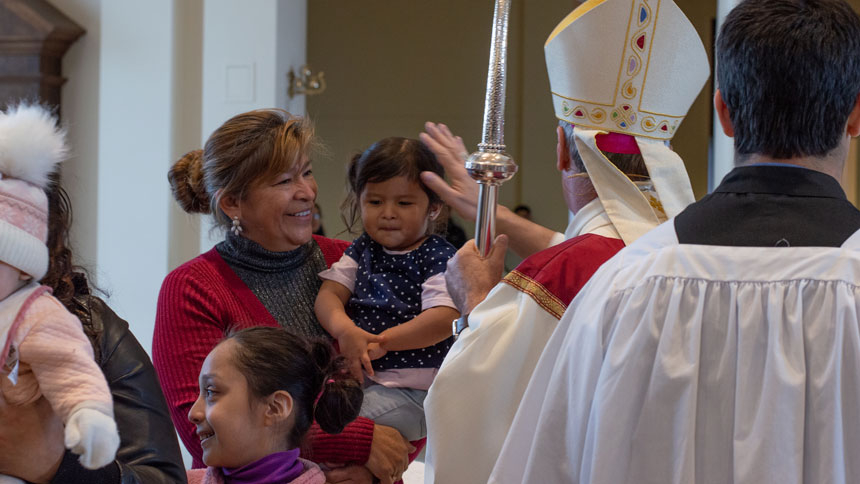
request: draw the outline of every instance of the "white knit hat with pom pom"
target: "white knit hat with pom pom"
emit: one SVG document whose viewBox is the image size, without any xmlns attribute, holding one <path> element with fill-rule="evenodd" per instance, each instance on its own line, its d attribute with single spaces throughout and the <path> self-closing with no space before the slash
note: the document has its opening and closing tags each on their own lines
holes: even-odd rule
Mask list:
<svg viewBox="0 0 860 484">
<path fill-rule="evenodd" d="M 67 150 L 64 131 L 58 128 L 56 118 L 42 106 L 21 104 L 0 112 L 0 260 L 39 280 L 47 273 L 49 254 L 46 244 L 48 231 L 48 206 L 46 190 L 50 183 L 50 175 L 67 156 Z"/>
</svg>

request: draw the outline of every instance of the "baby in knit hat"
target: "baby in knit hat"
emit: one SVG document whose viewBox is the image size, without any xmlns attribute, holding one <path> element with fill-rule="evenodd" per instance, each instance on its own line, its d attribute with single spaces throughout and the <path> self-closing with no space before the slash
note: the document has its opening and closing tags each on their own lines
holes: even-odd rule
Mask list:
<svg viewBox="0 0 860 484">
<path fill-rule="evenodd" d="M 49 176 L 66 156 L 64 133 L 57 128 L 55 119 L 43 107 L 20 105 L 0 113 L 0 349 L 0 397 L 10 405 L 20 405 L 34 402 L 44 395 L 65 425 L 65 446 L 80 455 L 81 464 L 88 469 L 100 468 L 113 461 L 119 445 L 119 437 L 113 417 L 112 399 L 106 380 L 94 360 L 92 348 L 78 319 L 50 294 L 50 289 L 37 283 L 47 273 L 49 253 L 46 244 L 48 232 L 48 207 L 45 189 L 49 184 Z M 0 483 L 24 482 L 8 476 L 0 476 Z"/>
</svg>

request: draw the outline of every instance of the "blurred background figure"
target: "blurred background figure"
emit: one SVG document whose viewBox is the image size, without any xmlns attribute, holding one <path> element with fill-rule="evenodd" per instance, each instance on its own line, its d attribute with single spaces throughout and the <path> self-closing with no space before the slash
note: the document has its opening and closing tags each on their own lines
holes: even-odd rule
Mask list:
<svg viewBox="0 0 860 484">
<path fill-rule="evenodd" d="M 514 208 L 514 213 L 519 216 L 528 220 L 532 220 L 532 213 L 530 208 L 528 205 L 520 204 Z"/>
<path fill-rule="evenodd" d="M 445 231 L 444 238 L 456 248 L 458 249 L 463 246 L 468 239 L 469 238 L 463 228 L 453 220 L 453 217 L 449 216 L 447 220 L 447 226 Z"/>
</svg>

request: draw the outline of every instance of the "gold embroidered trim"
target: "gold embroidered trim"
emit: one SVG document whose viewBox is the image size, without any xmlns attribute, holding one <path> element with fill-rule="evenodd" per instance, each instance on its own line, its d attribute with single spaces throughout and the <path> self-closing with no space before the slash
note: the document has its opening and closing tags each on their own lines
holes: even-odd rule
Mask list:
<svg viewBox="0 0 860 484">
<path fill-rule="evenodd" d="M 514 270 L 507 274 L 501 281 L 531 296 L 537 303 L 551 314 L 557 319 L 560 319 L 564 312 L 566 307 L 561 300 L 550 292 L 542 285 L 518 271 Z"/>
<path fill-rule="evenodd" d="M 648 80 L 648 74 L 660 10 L 661 0 L 633 0 L 627 26 L 626 37 L 611 103 L 607 104 L 565 96 L 553 91 L 554 101 L 557 114 L 560 109 L 564 121 L 585 127 L 585 123 L 592 123 L 594 129 L 605 130 L 637 136 L 642 136 L 665 141 L 673 137 L 677 128 L 686 115 L 672 115 L 644 110 L 642 106 L 642 96 Z M 560 24 L 550 39 L 571 24 Z"/>
<path fill-rule="evenodd" d="M 598 126 L 591 124 L 584 123 L 575 119 L 573 120 L 562 117 L 556 116 L 558 120 L 573 124 L 582 128 L 585 129 L 595 130 L 603 132 L 620 132 L 603 126 Z M 629 132 L 623 133 L 620 134 L 627 134 L 632 136 L 639 137 L 661 141 L 666 141 L 671 139 L 671 137 L 648 136 L 650 135 L 634 132 Z M 679 125 L 680 121 L 676 121 L 675 126 Z"/>
</svg>

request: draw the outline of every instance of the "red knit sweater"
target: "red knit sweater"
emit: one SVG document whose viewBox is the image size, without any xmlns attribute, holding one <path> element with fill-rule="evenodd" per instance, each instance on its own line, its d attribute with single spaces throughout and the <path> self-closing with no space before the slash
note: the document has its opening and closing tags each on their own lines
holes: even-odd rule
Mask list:
<svg viewBox="0 0 860 484">
<path fill-rule="evenodd" d="M 230 322 L 241 328 L 256 326 L 279 326 L 257 298 L 213 248 L 172 271 L 164 280 L 159 295 L 153 341 L 153 360 L 177 431 L 193 458 L 193 468 L 204 467 L 201 447 L 193 426 L 188 419 L 188 412 L 199 395 L 198 378 L 203 361 L 211 350 L 224 336 Z M 338 435 L 324 434 L 315 423 L 308 437 L 311 456 L 315 462 L 330 462 L 364 464 L 368 458 L 373 434 L 373 421 L 359 417 Z M 349 243 L 343 241 L 314 236 L 329 266 L 341 257 Z"/>
</svg>

